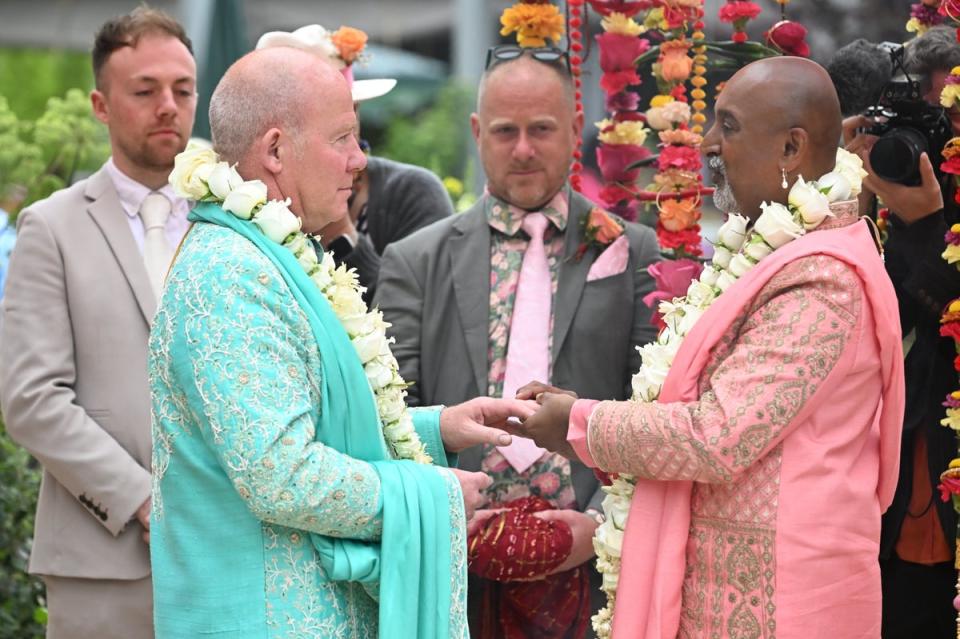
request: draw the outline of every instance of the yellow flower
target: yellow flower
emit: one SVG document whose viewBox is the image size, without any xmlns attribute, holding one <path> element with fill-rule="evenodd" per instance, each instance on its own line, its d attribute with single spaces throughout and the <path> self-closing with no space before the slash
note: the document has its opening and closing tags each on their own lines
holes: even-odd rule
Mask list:
<svg viewBox="0 0 960 639">
<path fill-rule="evenodd" d="M 950 244 L 942 254 L 942 258 L 948 262 L 948 263 L 953 264 L 960 261 L 960 246 L 956 245 Z"/>
<path fill-rule="evenodd" d="M 951 69 L 950 74 L 953 75 L 960 75 L 960 66 L 956 66 Z"/>
<path fill-rule="evenodd" d="M 602 18 L 601 25 L 605 32 L 631 36 L 637 36 L 647 30 L 631 18 L 629 18 L 623 14 L 618 12 L 612 12 L 609 16 Z"/>
<path fill-rule="evenodd" d="M 666 30 L 670 27 L 664 17 L 664 13 L 661 6 L 650 11 L 647 15 L 643 23 L 644 29 L 657 29 Z"/>
<path fill-rule="evenodd" d="M 943 89 L 940 96 L 940 103 L 945 108 L 951 108 L 960 98 L 960 84 L 946 84 Z"/>
<path fill-rule="evenodd" d="M 651 108 L 660 107 L 665 106 L 665 105 L 674 101 L 673 97 L 669 95 L 657 95 L 651 100 L 650 104 Z"/>
<path fill-rule="evenodd" d="M 946 417 L 940 421 L 941 425 L 946 426 L 956 431 L 960 431 L 960 409 L 948 408 L 946 411 Z"/>
<path fill-rule="evenodd" d="M 956 468 L 960 468 L 960 458 L 953 458 L 955 459 L 951 460 L 948 467 L 952 469 Z"/>
<path fill-rule="evenodd" d="M 951 302 L 947 310 L 951 313 L 960 313 L 960 298 Z M 959 390 L 954 392 L 960 392 Z"/>
<path fill-rule="evenodd" d="M 556 6 L 549 4 L 530 4 L 521 2 L 512 7 L 505 9 L 500 19 L 503 26 L 499 34 L 505 36 L 516 32 L 518 44 L 522 47 L 541 47 L 546 46 L 546 38 L 558 42 L 564 32 L 564 18 Z"/>
<path fill-rule="evenodd" d="M 950 227 L 951 232 L 955 233 L 960 234 L 960 223 L 956 223 L 958 224 L 954 224 Z"/>
<path fill-rule="evenodd" d="M 648 131 L 645 127 L 643 122 L 639 121 L 624 121 L 615 123 L 607 118 L 595 124 L 600 130 L 598 138 L 601 142 L 609 144 L 625 144 L 642 145 L 646 138 Z"/>
<path fill-rule="evenodd" d="M 910 18 L 910 20 L 906 23 L 905 27 L 908 32 L 915 33 L 922 35 L 928 28 L 920 22 L 917 18 Z"/>
</svg>

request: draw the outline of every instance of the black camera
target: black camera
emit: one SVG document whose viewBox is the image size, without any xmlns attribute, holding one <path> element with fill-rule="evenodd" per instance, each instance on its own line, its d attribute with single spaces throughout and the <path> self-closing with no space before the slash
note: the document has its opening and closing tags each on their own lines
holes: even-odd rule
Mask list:
<svg viewBox="0 0 960 639">
<path fill-rule="evenodd" d="M 903 65 L 904 47 L 899 44 L 885 42 L 876 46 L 889 54 L 893 67 L 893 76 L 882 89 L 876 104 L 863 113 L 876 123 L 865 132 L 879 136 L 870 153 L 870 162 L 875 173 L 882 179 L 910 186 L 920 185 L 921 181 L 919 162 L 921 154 L 927 152 L 936 171 L 939 164 L 936 157 L 952 136 L 951 124 L 943 108 L 928 104 L 923 97 L 931 88 L 930 79 L 925 77 L 912 78 Z"/>
</svg>

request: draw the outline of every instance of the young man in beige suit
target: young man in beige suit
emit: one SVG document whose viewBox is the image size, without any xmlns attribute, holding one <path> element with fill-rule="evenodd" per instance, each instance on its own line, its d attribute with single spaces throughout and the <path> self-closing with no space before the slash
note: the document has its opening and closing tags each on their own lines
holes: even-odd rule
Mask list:
<svg viewBox="0 0 960 639">
<path fill-rule="evenodd" d="M 0 403 L 9 434 L 39 460 L 45 469 L 37 511 L 30 572 L 41 576 L 46 584 L 49 615 L 47 636 L 52 639 L 153 638 L 149 551 L 150 475 L 150 401 L 146 368 L 148 334 L 162 280 L 172 254 L 187 227 L 188 203 L 174 195 L 167 182 L 176 154 L 184 149 L 192 128 L 196 105 L 196 69 L 189 40 L 180 25 L 162 12 L 140 8 L 107 22 L 97 34 L 92 56 L 97 88 L 91 94 L 94 113 L 109 128 L 112 156 L 99 172 L 23 210 L 18 219 L 18 241 L 12 256 L 0 318 Z"/>
</svg>

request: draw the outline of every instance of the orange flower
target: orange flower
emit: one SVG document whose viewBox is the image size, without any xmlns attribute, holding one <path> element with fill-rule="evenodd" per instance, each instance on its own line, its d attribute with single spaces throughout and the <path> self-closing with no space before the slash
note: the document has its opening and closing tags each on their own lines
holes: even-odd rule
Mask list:
<svg viewBox="0 0 960 639">
<path fill-rule="evenodd" d="M 696 201 L 688 198 L 679 200 L 670 198 L 660 202 L 660 221 L 664 228 L 671 232 L 681 231 L 691 227 L 700 219 L 700 211 L 698 210 Z"/>
<path fill-rule="evenodd" d="M 660 74 L 666 82 L 677 82 L 686 80 L 690 76 L 694 60 L 687 55 L 690 44 L 684 39 L 668 41 L 661 43 Z"/>
<path fill-rule="evenodd" d="M 662 143 L 667 144 L 682 145 L 694 147 L 700 145 L 702 141 L 702 136 L 686 129 L 675 129 L 671 130 L 659 131 L 659 137 Z"/>
<path fill-rule="evenodd" d="M 600 208 L 593 208 L 590 213 L 587 222 L 587 229 L 588 233 L 593 233 L 597 242 L 603 245 L 608 245 L 618 238 L 623 232 L 623 227 L 613 218 Z"/>
<path fill-rule="evenodd" d="M 347 64 L 351 64 L 357 59 L 367 43 L 368 36 L 365 32 L 351 27 L 341 26 L 337 31 L 331 34 L 331 40 L 338 50 L 340 58 Z"/>
<path fill-rule="evenodd" d="M 665 191 L 683 191 L 695 188 L 699 182 L 699 174 L 695 172 L 680 170 L 682 169 L 669 169 L 653 175 L 654 184 L 657 188 L 652 190 L 664 192 Z"/>
<path fill-rule="evenodd" d="M 546 38 L 558 42 L 564 32 L 564 17 L 554 5 L 547 3 L 534 3 L 521 2 L 503 11 L 500 19 L 502 28 L 499 35 L 507 36 L 516 31 L 519 47 L 541 47 L 546 46 Z"/>
</svg>

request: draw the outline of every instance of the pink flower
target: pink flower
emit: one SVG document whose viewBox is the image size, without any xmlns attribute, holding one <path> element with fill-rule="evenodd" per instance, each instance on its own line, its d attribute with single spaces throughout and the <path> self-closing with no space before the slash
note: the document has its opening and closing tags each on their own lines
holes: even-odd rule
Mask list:
<svg viewBox="0 0 960 639">
<path fill-rule="evenodd" d="M 702 163 L 699 152 L 697 149 L 686 146 L 673 145 L 663 146 L 658 159 L 658 166 L 661 171 L 667 170 L 673 168 L 696 172 L 701 168 Z"/>
<path fill-rule="evenodd" d="M 784 20 L 775 24 L 765 35 L 767 43 L 787 55 L 803 57 L 809 57 L 810 49 L 805 40 L 807 29 L 802 25 L 796 22 Z"/>
<path fill-rule="evenodd" d="M 724 22 L 736 23 L 741 20 L 747 20 L 755 18 L 760 14 L 761 8 L 753 2 L 744 0 L 736 0 L 738 1 L 729 2 L 722 7 L 719 12 L 719 19 Z"/>
<path fill-rule="evenodd" d="M 588 0 L 590 5 L 601 15 L 607 16 L 614 12 L 621 13 L 628 17 L 632 16 L 643 10 L 652 9 L 659 3 L 654 0 L 636 0 L 632 1 L 618 0 Z"/>
<path fill-rule="evenodd" d="M 626 145 L 600 144 L 597 150 L 597 160 L 604 182 L 632 182 L 638 178 L 640 168 L 629 169 L 630 165 L 650 156 L 650 151 L 643 146 Z"/>
<path fill-rule="evenodd" d="M 639 106 L 639 94 L 625 91 L 608 95 L 605 102 L 605 110 L 609 112 L 636 111 Z"/>
<path fill-rule="evenodd" d="M 634 69 L 634 61 L 642 54 L 650 48 L 650 44 L 648 40 L 642 38 L 615 33 L 604 33 L 596 36 L 596 40 L 600 47 L 600 67 L 605 72 L 621 71 Z"/>
<path fill-rule="evenodd" d="M 654 264 L 647 269 L 648 273 L 654 278 L 657 290 L 644 296 L 643 301 L 647 306 L 656 310 L 661 301 L 668 300 L 685 295 L 687 289 L 692 281 L 699 275 L 703 268 L 700 262 L 688 259 L 681 259 L 677 260 L 665 260 Z M 662 328 L 663 324 L 659 312 L 654 312 L 650 322 Z"/>
<path fill-rule="evenodd" d="M 531 487 L 537 490 L 540 496 L 544 497 L 553 495 L 560 489 L 560 480 L 557 474 L 552 472 L 547 472 L 536 475 L 531 481 Z"/>
<path fill-rule="evenodd" d="M 608 94 L 613 94 L 623 92 L 626 87 L 632 85 L 637 85 L 641 83 L 641 79 L 634 68 L 620 71 L 608 72 L 603 73 L 601 77 L 600 84 L 601 88 Z"/>
</svg>

